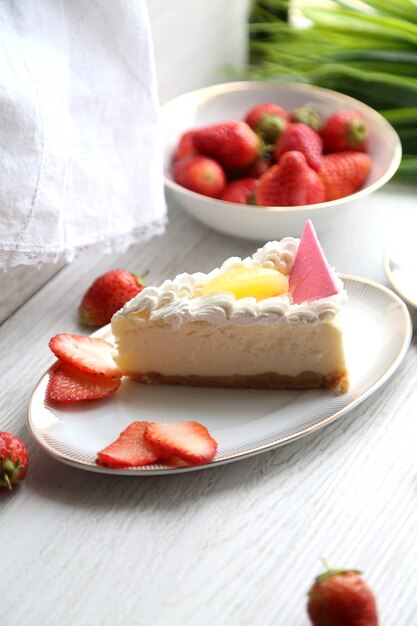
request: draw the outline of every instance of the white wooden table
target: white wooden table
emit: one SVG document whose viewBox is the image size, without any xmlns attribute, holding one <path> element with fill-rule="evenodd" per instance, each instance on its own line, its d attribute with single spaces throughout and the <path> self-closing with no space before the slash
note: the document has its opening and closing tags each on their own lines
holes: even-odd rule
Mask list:
<svg viewBox="0 0 417 626">
<path fill-rule="evenodd" d="M 382 626 L 413 626 L 417 624 L 416 575 L 417 503 L 416 421 L 417 348 L 416 336 L 399 370 L 385 386 L 355 410 L 328 427 L 282 448 L 211 470 L 164 477 L 120 477 L 87 472 L 64 465 L 46 455 L 31 439 L 25 425 L 28 397 L 36 381 L 53 360 L 48 348 L 48 338 L 59 332 L 86 332 L 76 322 L 76 307 L 83 292 L 97 275 L 118 265 L 140 273 L 149 268 L 148 284 L 157 283 L 182 271 L 207 271 L 230 255 L 250 255 L 258 243 L 230 238 L 210 231 L 173 206 L 166 235 L 132 248 L 123 257 L 82 258 L 60 271 L 1 325 L 0 429 L 18 433 L 29 447 L 30 469 L 24 483 L 13 493 L 0 493 L 0 542 L 3 579 L 0 592 L 1 626 L 53 626 L 193 626 L 218 625 L 307 626 L 304 596 L 314 576 L 321 570 L 320 557 L 325 557 L 334 565 L 363 569 L 378 598 Z M 383 246 L 396 227 L 406 230 L 416 227 L 415 190 L 391 185 L 373 195 L 360 212 L 342 219 L 339 233 L 323 233 L 320 241 L 336 270 L 385 282 L 382 265 Z"/>
</svg>

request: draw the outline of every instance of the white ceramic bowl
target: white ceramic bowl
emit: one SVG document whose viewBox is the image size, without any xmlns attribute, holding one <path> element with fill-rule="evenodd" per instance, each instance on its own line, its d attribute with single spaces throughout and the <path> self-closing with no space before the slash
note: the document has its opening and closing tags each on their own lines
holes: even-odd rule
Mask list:
<svg viewBox="0 0 417 626">
<path fill-rule="evenodd" d="M 163 137 L 165 181 L 167 196 L 201 222 L 219 231 L 232 235 L 249 239 L 262 240 L 300 234 L 306 219 L 312 219 L 317 231 L 327 228 L 343 213 L 364 200 L 366 196 L 382 186 L 393 176 L 400 163 L 402 151 L 398 135 L 388 122 L 377 112 L 361 102 L 342 94 L 329 90 L 299 83 L 278 83 L 250 81 L 221 84 L 193 91 L 173 99 L 161 106 L 161 117 Z M 232 119 L 244 119 L 248 110 L 256 104 L 272 101 L 289 111 L 300 106 L 312 106 L 324 119 L 339 110 L 349 108 L 361 112 L 367 122 L 369 130 L 369 152 L 373 163 L 371 172 L 363 188 L 356 193 L 339 200 L 299 207 L 260 207 L 230 203 L 210 198 L 187 190 L 173 181 L 170 171 L 172 155 L 182 132 L 192 128 Z"/>
</svg>

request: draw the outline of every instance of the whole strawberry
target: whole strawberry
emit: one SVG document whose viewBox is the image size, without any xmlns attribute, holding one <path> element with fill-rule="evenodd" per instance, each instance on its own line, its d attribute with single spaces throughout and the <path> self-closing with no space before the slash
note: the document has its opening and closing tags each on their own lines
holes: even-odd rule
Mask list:
<svg viewBox="0 0 417 626">
<path fill-rule="evenodd" d="M 209 197 L 218 198 L 224 191 L 226 184 L 226 177 L 224 171 L 217 161 L 209 157 L 196 155 L 185 158 L 178 161 L 174 164 L 172 172 L 174 180 L 180 185 L 192 191 Z"/>
<path fill-rule="evenodd" d="M 98 277 L 89 288 L 83 297 L 78 309 L 78 320 L 83 324 L 96 327 L 100 327 L 110 323 L 112 316 L 127 302 L 137 295 L 144 287 L 141 277 L 123 269 L 114 269 Z"/>
<path fill-rule="evenodd" d="M 378 626 L 378 619 L 376 603 L 373 593 L 357 570 L 328 570 L 316 579 L 308 594 L 307 611 L 313 626 Z"/>
<path fill-rule="evenodd" d="M 261 136 L 266 143 L 273 144 L 287 126 L 288 122 L 288 117 L 285 111 L 279 106 L 273 103 L 261 103 L 250 109 L 246 116 L 245 121 L 253 130 Z"/>
<path fill-rule="evenodd" d="M 317 173 L 309 167 L 303 153 L 295 151 L 284 153 L 278 164 L 272 167 L 260 178 L 258 187 L 255 193 L 255 203 L 260 206 L 301 206 L 323 202 L 325 198 L 324 187 Z"/>
<path fill-rule="evenodd" d="M 15 435 L 5 432 L 0 432 L 0 488 L 4 487 L 11 490 L 13 484 L 19 483 L 26 475 L 28 467 L 28 455 L 26 447 L 22 441 Z"/>
<path fill-rule="evenodd" d="M 275 162 L 269 152 L 265 152 L 262 156 L 257 157 L 253 163 L 249 167 L 245 172 L 245 177 L 256 178 L 260 178 Z"/>
<path fill-rule="evenodd" d="M 322 140 L 319 134 L 306 124 L 300 123 L 291 123 L 278 140 L 275 147 L 275 157 L 278 162 L 283 154 L 289 151 L 299 151 L 304 155 L 309 166 L 314 170 L 318 170 L 322 159 Z"/>
<path fill-rule="evenodd" d="M 323 140 L 323 148 L 325 153 L 330 153 L 344 151 L 365 151 L 366 149 L 368 134 L 368 130 L 366 122 L 364 118 L 359 112 L 352 110 L 341 110 L 330 117 L 324 125 L 320 133 Z"/>
<path fill-rule="evenodd" d="M 351 152 L 347 151 L 326 155 L 324 156 L 318 174 L 324 185 L 326 197 L 326 201 L 335 200 L 350 195 L 358 191 L 365 181 L 370 171 L 372 163 L 368 154 L 359 152 Z"/>
<path fill-rule="evenodd" d="M 242 179 L 230 182 L 227 186 L 220 200 L 234 203 L 247 204 L 251 203 L 254 198 L 254 192 L 259 183 L 259 181 L 255 178 L 242 178 Z"/>
<path fill-rule="evenodd" d="M 300 122 L 306 124 L 316 131 L 319 131 L 321 124 L 321 120 L 320 116 L 317 111 L 309 107 L 300 107 L 293 110 L 290 116 L 290 121 L 295 122 Z"/>
<path fill-rule="evenodd" d="M 194 131 L 190 130 L 182 134 L 179 141 L 173 156 L 173 160 L 174 162 L 180 159 L 197 154 L 193 141 Z"/>
<path fill-rule="evenodd" d="M 259 154 L 261 149 L 261 141 L 257 134 L 243 121 L 227 121 L 196 129 L 193 138 L 194 146 L 199 153 L 217 160 L 222 166 L 228 170 L 243 168 L 251 164 Z"/>
</svg>

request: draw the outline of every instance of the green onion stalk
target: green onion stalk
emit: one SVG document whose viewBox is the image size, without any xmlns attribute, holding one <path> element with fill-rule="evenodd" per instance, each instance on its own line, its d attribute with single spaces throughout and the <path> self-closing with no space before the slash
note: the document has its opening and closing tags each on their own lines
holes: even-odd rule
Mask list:
<svg viewBox="0 0 417 626">
<path fill-rule="evenodd" d="M 403 149 L 403 159 L 395 178 L 400 181 L 417 183 L 417 0 L 327 0 L 321 3 L 310 0 L 254 0 L 252 7 L 249 26 L 250 58 L 245 76 L 253 79 L 299 81 L 339 91 L 358 99 L 377 110 L 389 121 L 399 134 Z"/>
</svg>

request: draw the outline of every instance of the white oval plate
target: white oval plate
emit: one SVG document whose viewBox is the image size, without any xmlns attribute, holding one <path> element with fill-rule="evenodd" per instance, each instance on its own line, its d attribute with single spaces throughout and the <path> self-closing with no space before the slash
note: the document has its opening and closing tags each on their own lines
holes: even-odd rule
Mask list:
<svg viewBox="0 0 417 626">
<path fill-rule="evenodd" d="M 351 383 L 349 391 L 341 396 L 329 390 L 297 391 L 267 390 L 245 390 L 143 385 L 125 378 L 119 391 L 107 400 L 79 403 L 68 406 L 47 403 L 45 396 L 49 373 L 44 374 L 32 393 L 28 411 L 28 426 L 37 443 L 49 454 L 58 460 L 80 468 L 96 472 L 142 476 L 158 474 L 169 474 L 211 467 L 245 458 L 291 442 L 327 425 L 348 412 L 378 389 L 396 371 L 408 348 L 411 337 L 411 322 L 407 308 L 398 296 L 383 286 L 361 278 L 342 276 L 349 298 L 346 313 L 346 347 Z M 195 467 L 175 468 L 159 465 L 125 469 L 109 469 L 95 464 L 96 453 L 118 437 L 119 433 L 135 420 L 160 421 L 196 420 L 204 424 L 218 443 L 218 453 L 210 464 Z M 107 326 L 94 335 L 109 338 L 111 328 Z"/>
</svg>

